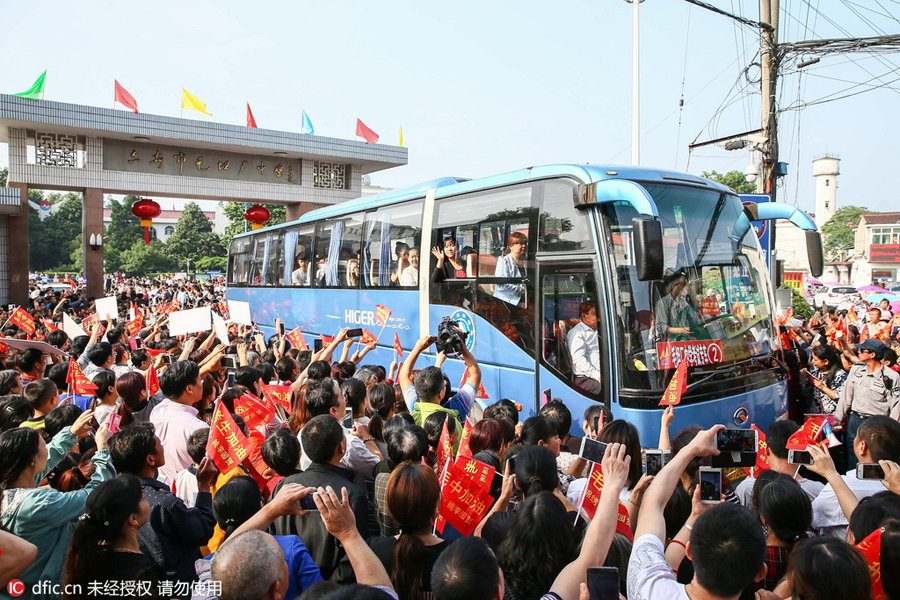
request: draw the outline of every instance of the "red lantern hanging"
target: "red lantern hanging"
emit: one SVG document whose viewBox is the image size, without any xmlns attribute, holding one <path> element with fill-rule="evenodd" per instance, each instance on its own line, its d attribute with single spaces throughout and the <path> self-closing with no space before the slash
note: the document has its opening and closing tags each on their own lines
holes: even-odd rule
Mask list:
<svg viewBox="0 0 900 600">
<path fill-rule="evenodd" d="M 245 211 L 244 216 L 245 220 L 252 224 L 252 230 L 257 230 L 263 227 L 263 226 L 270 218 L 270 211 L 262 205 L 255 205 L 250 207 Z"/>
<path fill-rule="evenodd" d="M 145 241 L 145 245 L 149 245 L 149 229 L 152 225 L 152 219 L 160 216 L 161 212 L 161 208 L 159 204 L 153 200 L 149 199 L 142 199 L 132 205 L 132 213 L 141 220 L 141 227 L 144 227 Z"/>
</svg>

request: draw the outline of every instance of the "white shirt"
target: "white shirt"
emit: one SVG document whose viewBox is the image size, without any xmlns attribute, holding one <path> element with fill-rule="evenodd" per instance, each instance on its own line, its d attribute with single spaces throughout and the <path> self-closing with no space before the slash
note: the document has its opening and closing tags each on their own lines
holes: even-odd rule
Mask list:
<svg viewBox="0 0 900 600">
<path fill-rule="evenodd" d="M 567 336 L 567 345 L 572 359 L 574 376 L 583 376 L 600 381 L 602 374 L 598 367 L 600 363 L 599 352 L 599 342 L 597 332 L 581 322 L 570 330 Z"/>
<path fill-rule="evenodd" d="M 353 470 L 356 474 L 353 481 L 360 489 L 365 490 L 365 478 L 372 476 L 375 467 L 381 460 L 378 456 L 369 451 L 364 442 L 356 436 L 351 434 L 349 430 L 342 427 L 344 433 L 346 448 L 340 463 L 342 467 Z M 298 433 L 301 445 L 301 455 L 300 466 L 301 470 L 306 470 L 312 463 L 303 449 L 301 433 L 302 429 Z"/>
<path fill-rule="evenodd" d="M 401 286 L 418 286 L 418 269 L 412 266 L 409 266 L 402 271 L 400 275 L 399 282 Z"/>
<path fill-rule="evenodd" d="M 812 504 L 813 512 L 812 528 L 819 530 L 821 534 L 829 535 L 841 539 L 846 539 L 846 528 L 848 524 L 848 520 L 841 509 L 840 504 L 831 484 L 827 484 Z M 858 500 L 885 490 L 880 480 L 861 480 L 856 478 L 855 470 L 851 470 L 841 477 L 847 484 Z"/>
<path fill-rule="evenodd" d="M 197 418 L 198 410 L 190 406 L 180 404 L 169 399 L 165 399 L 153 409 L 150 415 L 149 422 L 154 425 L 156 434 L 159 438 L 164 448 L 165 456 L 165 465 L 159 469 L 160 473 L 166 477 L 166 481 L 170 486 L 179 471 L 186 469 L 192 465 L 193 461 L 187 451 L 186 444 L 188 438 L 191 434 L 199 429 L 208 429 L 209 425 Z"/>
<path fill-rule="evenodd" d="M 659 538 L 651 534 L 646 534 L 639 537 L 634 543 L 628 565 L 628 577 L 627 588 L 629 600 L 690 600 L 685 590 L 685 586 L 677 582 L 675 574 L 665 559 L 663 543 Z"/>
<path fill-rule="evenodd" d="M 756 477 L 745 477 L 737 486 L 734 491 L 743 506 L 750 509 L 754 509 L 753 502 L 753 492 L 756 480 Z M 815 499 L 823 490 L 824 484 L 801 477 L 796 481 L 811 499 Z"/>
</svg>

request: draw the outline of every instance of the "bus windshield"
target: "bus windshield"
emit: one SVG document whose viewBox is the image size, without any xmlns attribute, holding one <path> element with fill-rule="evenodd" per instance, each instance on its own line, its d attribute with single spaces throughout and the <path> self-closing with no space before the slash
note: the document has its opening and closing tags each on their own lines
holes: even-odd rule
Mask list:
<svg viewBox="0 0 900 600">
<path fill-rule="evenodd" d="M 665 386 L 671 369 L 685 359 L 691 367 L 716 368 L 770 353 L 774 335 L 770 287 L 766 266 L 753 229 L 744 216 L 741 202 L 734 194 L 688 186 L 647 183 L 645 187 L 656 202 L 663 228 L 665 273 L 662 281 L 639 281 L 636 276 L 631 245 L 631 220 L 636 214 L 630 206 L 618 203 L 601 206 L 600 213 L 611 269 L 617 275 L 611 278 L 616 344 L 620 361 L 621 389 L 658 390 Z"/>
</svg>

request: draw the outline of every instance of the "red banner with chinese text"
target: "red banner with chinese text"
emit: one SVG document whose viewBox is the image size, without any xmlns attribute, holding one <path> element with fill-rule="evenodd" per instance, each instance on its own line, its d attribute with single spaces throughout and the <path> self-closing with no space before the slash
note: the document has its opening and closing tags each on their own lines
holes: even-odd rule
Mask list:
<svg viewBox="0 0 900 600">
<path fill-rule="evenodd" d="M 30 314 L 20 307 L 17 307 L 10 317 L 9 322 L 15 325 L 30 335 L 34 334 L 36 330 L 33 318 Z"/>
<path fill-rule="evenodd" d="M 227 473 L 243 461 L 248 456 L 250 443 L 237 426 L 234 420 L 225 407 L 223 403 L 219 402 L 216 407 L 211 426 L 209 438 L 206 448 L 206 452 L 212 459 L 221 473 Z"/>
<path fill-rule="evenodd" d="M 67 373 L 66 382 L 76 395 L 92 395 L 98 388 L 85 375 L 80 366 L 76 363 L 74 359 L 70 359 L 68 372 Z"/>
<path fill-rule="evenodd" d="M 724 355 L 722 343 L 718 340 L 697 340 L 695 341 L 671 342 L 663 342 L 657 343 L 657 350 L 660 368 L 668 369 L 677 367 L 681 362 L 686 360 L 689 366 L 696 366 L 720 363 L 723 359 Z"/>
<path fill-rule="evenodd" d="M 271 422 L 274 417 L 274 411 L 254 397 L 248 394 L 244 394 L 234 401 L 235 414 L 243 418 L 248 427 L 266 426 Z"/>
<path fill-rule="evenodd" d="M 285 336 L 287 340 L 291 343 L 292 347 L 297 348 L 301 350 L 308 350 L 308 348 L 301 330 L 299 326 Z"/>
<path fill-rule="evenodd" d="M 392 314 L 391 310 L 385 306 L 376 304 L 375 306 L 376 310 L 375 314 L 375 318 L 379 325 L 385 326 L 389 319 Z"/>
<path fill-rule="evenodd" d="M 271 403 L 281 405 L 289 415 L 292 409 L 292 389 L 290 385 L 276 385 L 262 384 L 263 394 L 269 397 Z"/>
</svg>

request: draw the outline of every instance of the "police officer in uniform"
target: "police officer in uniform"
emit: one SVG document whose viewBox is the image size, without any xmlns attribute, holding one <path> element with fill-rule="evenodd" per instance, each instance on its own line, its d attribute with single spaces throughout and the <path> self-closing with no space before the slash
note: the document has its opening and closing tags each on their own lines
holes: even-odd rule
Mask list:
<svg viewBox="0 0 900 600">
<path fill-rule="evenodd" d="M 835 411 L 836 422 L 840 424 L 847 416 L 844 442 L 848 448 L 852 448 L 859 427 L 865 419 L 877 415 L 889 416 L 895 419 L 900 418 L 900 376 L 892 370 L 883 367 L 881 361 L 887 348 L 886 344 L 877 339 L 869 338 L 856 346 L 860 361 L 850 369 L 847 379 L 842 389 L 839 401 Z M 852 452 L 848 452 L 848 468 L 853 469 L 856 464 L 856 458 Z"/>
</svg>

